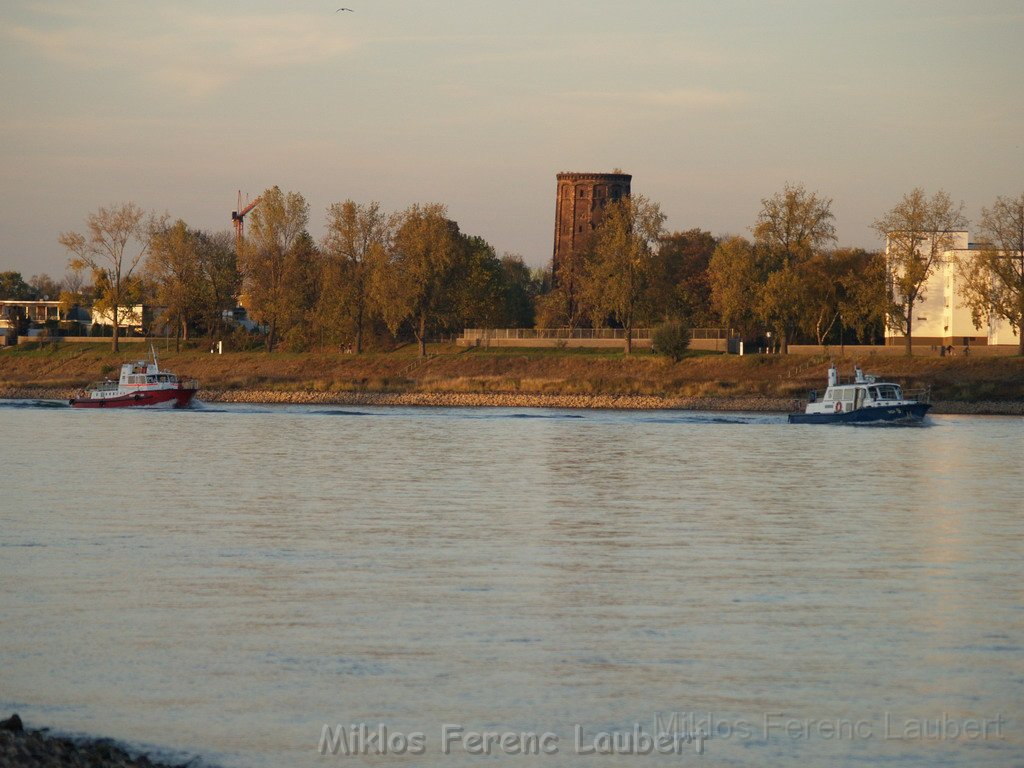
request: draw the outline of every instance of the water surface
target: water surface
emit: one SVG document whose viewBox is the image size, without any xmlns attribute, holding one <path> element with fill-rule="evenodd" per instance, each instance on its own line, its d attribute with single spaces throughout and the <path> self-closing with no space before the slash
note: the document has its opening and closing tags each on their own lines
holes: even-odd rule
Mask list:
<svg viewBox="0 0 1024 768">
<path fill-rule="evenodd" d="M 596 758 L 598 764 L 754 766 L 1004 766 L 1024 763 L 1021 711 L 1024 700 L 1024 419 L 1006 417 L 933 417 L 924 429 L 791 426 L 781 415 L 492 409 L 204 406 L 186 412 L 93 412 L 0 403 L 0 622 L 0 706 L 35 725 L 109 736 L 230 766 L 591 764 L 574 749 L 577 724 L 586 746 L 599 733 L 652 732 L 675 715 L 678 728 L 711 731 L 702 756 L 690 745 L 679 754 Z M 425 735 L 424 754 L 410 757 L 318 755 L 323 724 L 359 724 Z M 556 755 L 472 757 L 458 741 L 443 755 L 440 729 L 447 723 L 469 730 L 557 734 Z"/>
</svg>

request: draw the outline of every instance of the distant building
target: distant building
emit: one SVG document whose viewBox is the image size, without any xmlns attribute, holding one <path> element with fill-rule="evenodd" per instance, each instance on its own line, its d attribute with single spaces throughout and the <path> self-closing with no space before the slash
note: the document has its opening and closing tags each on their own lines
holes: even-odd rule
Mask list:
<svg viewBox="0 0 1024 768">
<path fill-rule="evenodd" d="M 958 261 L 971 259 L 981 248 L 971 241 L 967 231 L 950 232 L 953 247 L 943 253 L 936 267 L 923 287 L 923 298 L 915 304 L 913 322 L 913 344 L 918 345 L 940 345 L 958 348 L 976 345 L 1018 345 L 1020 340 L 1014 329 L 1008 322 L 994 317 L 982 320 L 980 328 L 975 325 L 971 311 L 964 301 L 957 266 Z M 886 328 L 886 342 L 890 344 L 904 343 L 905 337 L 900 331 Z"/>
<path fill-rule="evenodd" d="M 557 186 L 554 248 L 552 265 L 553 279 L 557 285 L 560 272 L 564 272 L 570 263 L 575 264 L 586 246 L 589 236 L 600 220 L 604 208 L 609 200 L 617 200 L 630 194 L 632 175 L 623 173 L 564 173 L 557 173 Z"/>
</svg>

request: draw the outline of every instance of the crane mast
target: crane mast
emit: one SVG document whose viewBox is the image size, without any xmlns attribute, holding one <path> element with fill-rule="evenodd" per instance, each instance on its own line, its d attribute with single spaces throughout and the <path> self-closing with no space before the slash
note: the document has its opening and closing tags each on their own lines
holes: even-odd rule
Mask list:
<svg viewBox="0 0 1024 768">
<path fill-rule="evenodd" d="M 242 200 L 242 194 L 239 189 L 238 194 L 237 210 L 232 211 L 231 218 L 234 225 L 236 237 L 236 254 L 240 259 L 241 253 L 242 242 L 244 235 L 244 217 L 261 201 L 261 196 L 257 198 L 243 207 Z"/>
</svg>

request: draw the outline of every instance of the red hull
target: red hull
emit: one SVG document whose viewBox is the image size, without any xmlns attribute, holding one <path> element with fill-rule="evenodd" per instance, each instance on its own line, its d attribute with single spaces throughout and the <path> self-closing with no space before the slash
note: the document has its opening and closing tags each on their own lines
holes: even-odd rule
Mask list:
<svg viewBox="0 0 1024 768">
<path fill-rule="evenodd" d="M 81 408 L 111 408 L 159 406 L 178 408 L 188 407 L 197 390 L 190 388 L 180 389 L 167 389 L 141 392 L 106 398 L 93 398 L 89 397 L 72 399 L 68 402 L 72 407 Z"/>
</svg>

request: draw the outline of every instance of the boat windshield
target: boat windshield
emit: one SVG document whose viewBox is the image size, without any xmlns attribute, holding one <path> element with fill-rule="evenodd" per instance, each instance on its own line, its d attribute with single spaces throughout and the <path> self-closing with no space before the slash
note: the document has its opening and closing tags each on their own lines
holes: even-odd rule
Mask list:
<svg viewBox="0 0 1024 768">
<path fill-rule="evenodd" d="M 876 400 L 902 400 L 900 388 L 894 385 L 881 385 L 879 386 L 871 387 L 872 398 Z"/>
</svg>

